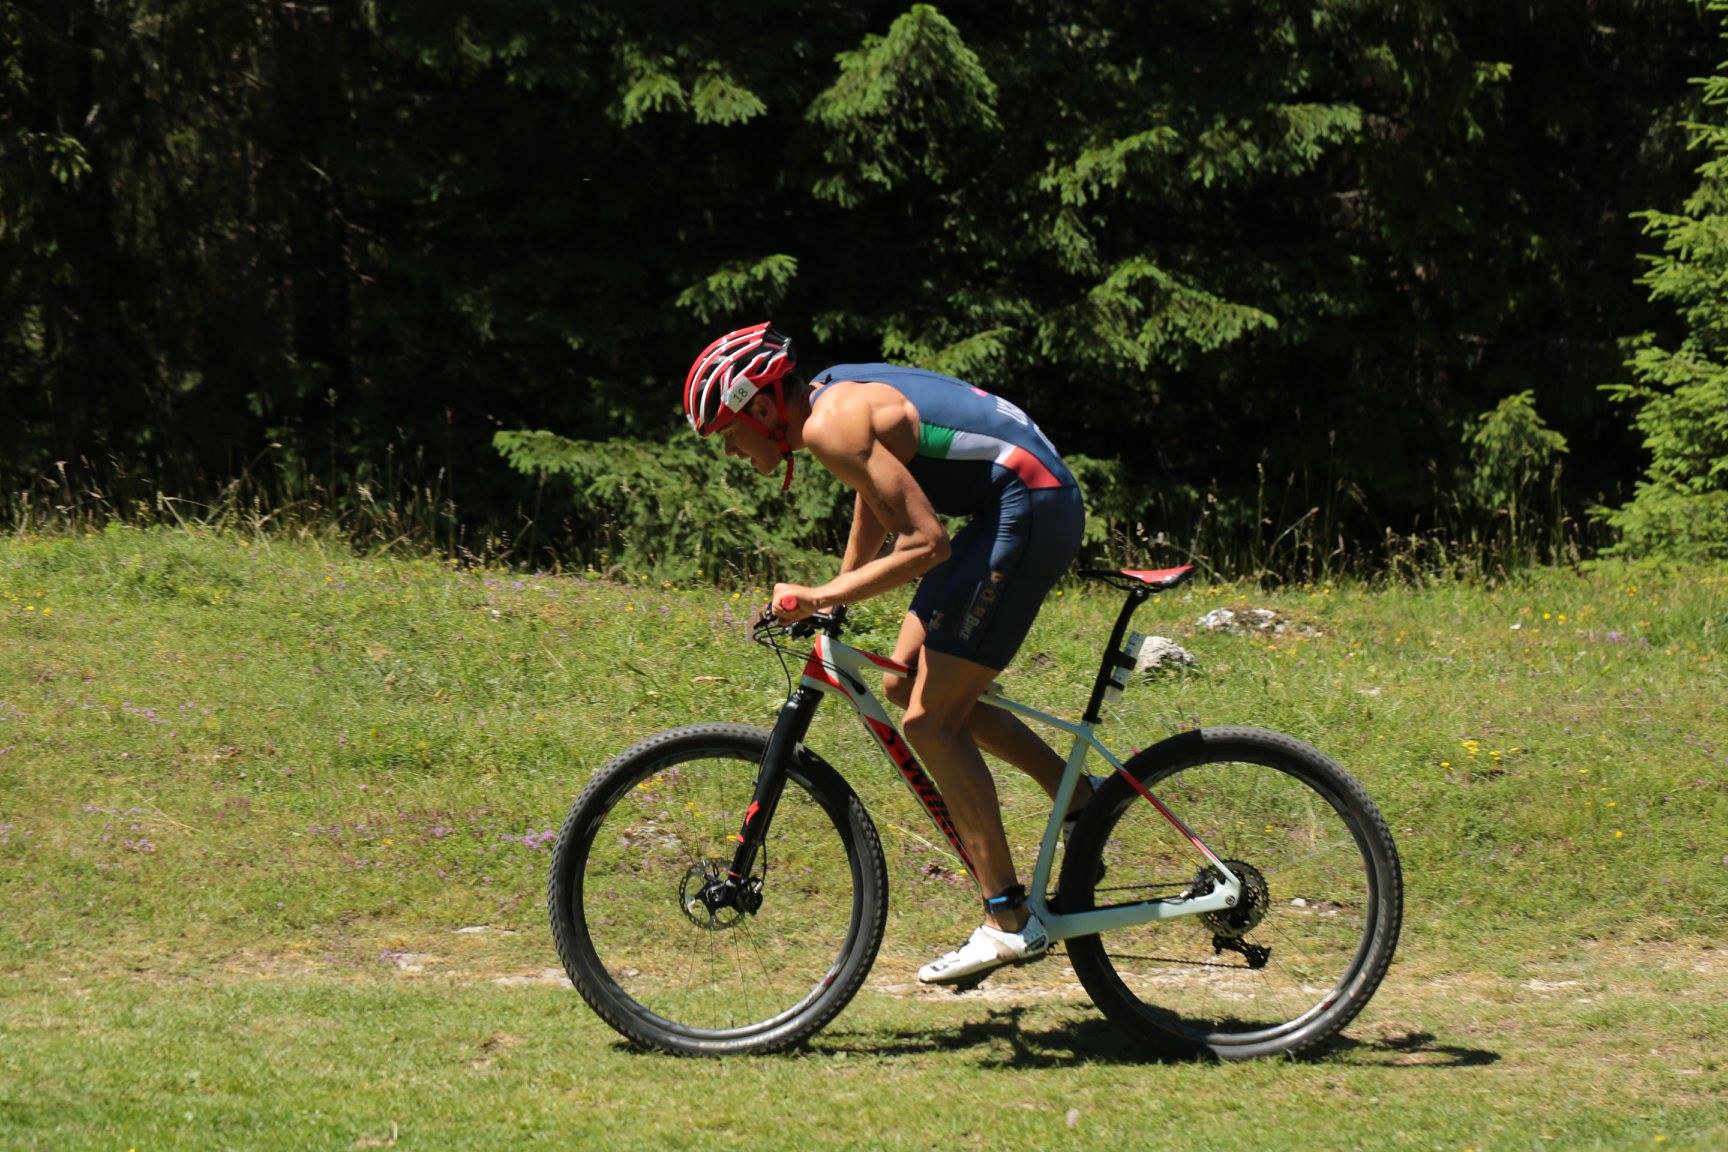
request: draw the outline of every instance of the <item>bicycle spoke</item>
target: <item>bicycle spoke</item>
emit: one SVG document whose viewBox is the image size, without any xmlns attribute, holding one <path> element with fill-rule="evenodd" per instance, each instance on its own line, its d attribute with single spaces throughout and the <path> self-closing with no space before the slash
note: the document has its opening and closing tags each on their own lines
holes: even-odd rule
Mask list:
<svg viewBox="0 0 1728 1152">
<path fill-rule="evenodd" d="M 736 810 L 748 800 L 753 764 L 741 769 L 735 759 L 683 761 L 653 786 L 636 785 L 606 816 L 594 837 L 584 895 L 594 948 L 612 980 L 643 1009 L 691 1028 L 720 1032 L 777 1017 L 809 997 L 836 963 L 852 909 L 826 897 L 851 890 L 849 858 L 829 816 L 795 784 L 788 785 L 770 831 L 771 842 L 758 862 L 765 865 L 762 909 L 754 914 L 734 908 L 689 913 L 680 906 L 699 888 L 703 871 L 721 875 L 731 854 Z M 761 916 L 771 917 L 778 931 L 762 931 Z"/>
<path fill-rule="evenodd" d="M 1355 1013 L 1390 956 L 1384 940 L 1372 982 L 1341 1006 L 1339 993 L 1371 954 L 1376 903 L 1375 880 L 1358 830 L 1360 817 L 1311 782 L 1338 770 L 1297 742 L 1252 730 L 1228 730 L 1255 753 L 1241 761 L 1224 754 L 1146 776 L 1145 781 L 1244 884 L 1238 904 L 1218 912 L 1184 915 L 1070 942 L 1076 970 L 1101 1005 L 1176 1046 L 1208 1048 L 1221 1055 L 1254 1054 L 1300 1046 Z M 1095 904 L 1130 902 L 1122 896 L 1170 889 L 1168 882 L 1147 878 L 1179 874 L 1194 854 L 1155 810 L 1131 800 L 1100 818 L 1105 825 L 1084 848 L 1116 885 L 1093 892 Z M 1065 889 L 1086 872 L 1078 857 L 1072 876 L 1064 875 Z"/>
</svg>

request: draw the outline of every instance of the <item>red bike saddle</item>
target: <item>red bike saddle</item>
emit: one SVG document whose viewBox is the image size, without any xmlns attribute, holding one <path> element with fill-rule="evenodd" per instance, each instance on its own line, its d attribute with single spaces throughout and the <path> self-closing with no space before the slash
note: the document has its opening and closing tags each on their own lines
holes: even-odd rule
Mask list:
<svg viewBox="0 0 1728 1152">
<path fill-rule="evenodd" d="M 1194 564 L 1174 568 L 1154 570 L 1104 569 L 1088 569 L 1081 572 L 1082 576 L 1118 582 L 1126 578 L 1147 586 L 1154 590 L 1167 590 L 1184 582 L 1192 576 L 1195 570 Z"/>
</svg>

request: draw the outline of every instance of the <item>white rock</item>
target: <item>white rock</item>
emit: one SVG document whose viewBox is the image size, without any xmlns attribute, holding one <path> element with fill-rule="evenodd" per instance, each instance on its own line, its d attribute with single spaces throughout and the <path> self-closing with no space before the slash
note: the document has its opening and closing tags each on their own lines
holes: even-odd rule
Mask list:
<svg viewBox="0 0 1728 1152">
<path fill-rule="evenodd" d="M 1136 665 L 1136 671 L 1141 672 L 1157 670 L 1178 665 L 1193 666 L 1196 662 L 1195 656 L 1169 638 L 1154 635 L 1148 637 L 1141 649 Z"/>
</svg>

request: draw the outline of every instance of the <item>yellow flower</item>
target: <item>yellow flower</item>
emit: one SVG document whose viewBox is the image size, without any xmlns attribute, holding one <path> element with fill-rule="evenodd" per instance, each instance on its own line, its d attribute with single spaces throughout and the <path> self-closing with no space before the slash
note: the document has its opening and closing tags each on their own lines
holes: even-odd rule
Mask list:
<svg viewBox="0 0 1728 1152">
<path fill-rule="evenodd" d="M 42 610 L 42 615 L 45 619 L 53 614 L 53 608 L 45 606 Z"/>
<path fill-rule="evenodd" d="M 1552 615 L 1550 612 L 1544 611 L 1541 617 L 1545 620 L 1552 620 Z"/>
<path fill-rule="evenodd" d="M 1562 623 L 1566 622 L 1566 614 L 1563 612 L 1558 615 L 1558 622 Z"/>
<path fill-rule="evenodd" d="M 1623 838 L 1624 832 L 1621 830 L 1616 829 L 1614 832 L 1614 837 L 1617 839 Z"/>
<path fill-rule="evenodd" d="M 1451 765 L 1449 761 L 1443 760 L 1440 762 L 1440 766 L 1444 769 L 1450 769 Z"/>
</svg>

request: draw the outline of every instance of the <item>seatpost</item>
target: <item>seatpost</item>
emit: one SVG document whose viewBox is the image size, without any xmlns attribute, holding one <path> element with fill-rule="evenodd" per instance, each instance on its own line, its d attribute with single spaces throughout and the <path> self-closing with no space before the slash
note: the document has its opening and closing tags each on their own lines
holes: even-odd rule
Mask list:
<svg viewBox="0 0 1728 1152">
<path fill-rule="evenodd" d="M 1149 598 L 1154 589 L 1146 585 L 1138 585 L 1129 589 L 1126 600 L 1118 616 L 1102 659 L 1099 671 L 1083 721 L 1095 725 L 1100 722 L 1100 713 L 1104 696 L 1110 684 L 1110 674 L 1125 658 L 1121 652 L 1122 643 L 1134 611 Z"/>
</svg>

